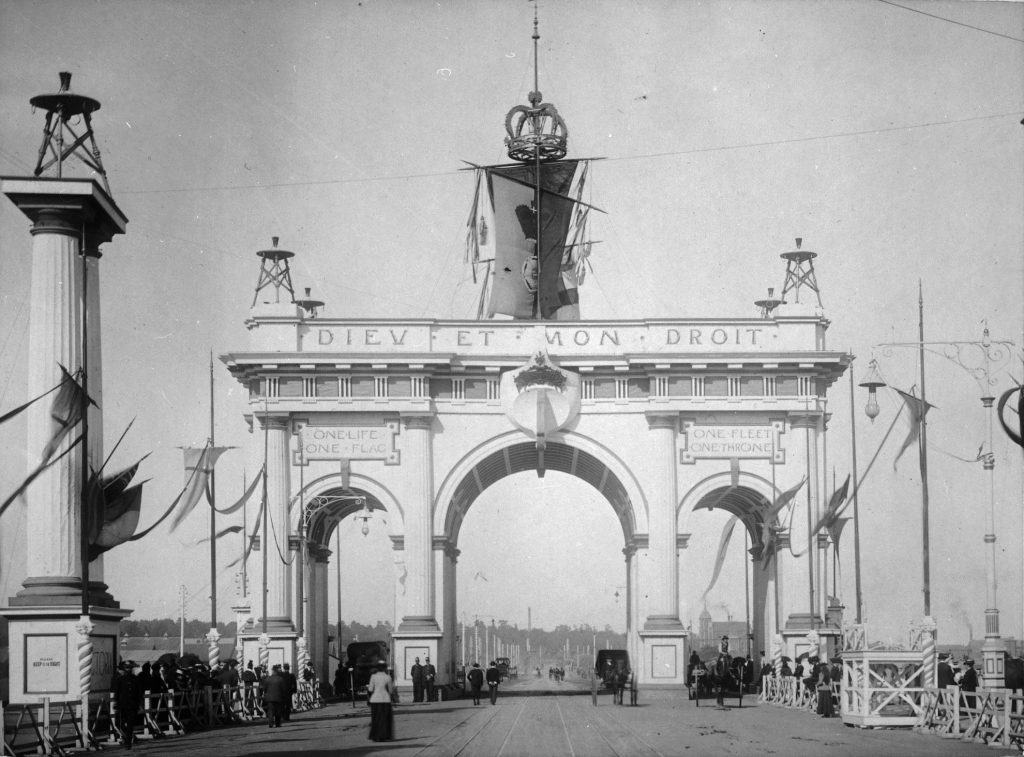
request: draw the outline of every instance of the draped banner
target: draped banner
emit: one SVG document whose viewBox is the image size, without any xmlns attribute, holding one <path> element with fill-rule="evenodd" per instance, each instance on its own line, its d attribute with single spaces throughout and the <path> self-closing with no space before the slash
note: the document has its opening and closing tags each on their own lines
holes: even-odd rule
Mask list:
<svg viewBox="0 0 1024 757">
<path fill-rule="evenodd" d="M 205 492 L 209 475 L 213 470 L 217 460 L 228 448 L 207 446 L 203 448 L 183 448 L 186 480 L 186 487 L 181 497 L 181 503 L 171 525 L 171 531 L 175 530 L 188 516 Z"/>
<path fill-rule="evenodd" d="M 702 598 L 706 597 L 716 583 L 718 579 L 724 563 L 728 546 L 730 540 L 735 526 L 739 519 L 737 515 L 732 515 L 724 526 L 719 545 L 712 576 L 709 584 L 707 588 L 703 593 Z"/>
</svg>

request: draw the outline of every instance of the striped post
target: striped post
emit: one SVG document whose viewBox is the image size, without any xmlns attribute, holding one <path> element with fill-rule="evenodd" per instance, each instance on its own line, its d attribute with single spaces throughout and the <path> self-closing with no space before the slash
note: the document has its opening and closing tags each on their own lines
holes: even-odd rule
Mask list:
<svg viewBox="0 0 1024 757">
<path fill-rule="evenodd" d="M 206 637 L 208 644 L 208 664 L 212 671 L 220 662 L 220 655 L 219 642 L 221 637 L 216 628 L 211 628 Z"/>
<path fill-rule="evenodd" d="M 923 672 L 923 686 L 928 687 L 935 687 L 937 683 L 937 658 L 936 641 L 937 625 L 933 618 L 926 616 L 919 627 L 920 631 Z"/>
<path fill-rule="evenodd" d="M 304 670 L 309 661 L 309 657 L 307 645 L 307 641 L 303 635 L 297 639 L 297 664 L 299 673 Z"/>
<path fill-rule="evenodd" d="M 781 677 L 783 649 L 784 643 L 781 634 L 775 634 L 772 639 L 771 646 L 771 652 L 774 671 L 776 678 Z"/>
<path fill-rule="evenodd" d="M 89 747 L 89 726 L 88 722 L 89 704 L 89 697 L 91 689 L 93 658 L 93 644 L 91 638 L 94 627 L 88 615 L 83 615 L 75 626 L 78 638 L 77 642 L 79 685 L 79 693 L 81 704 L 81 722 L 80 727 L 83 740 L 82 747 Z"/>
<path fill-rule="evenodd" d="M 269 651 L 270 637 L 266 634 L 262 634 L 258 637 L 259 647 L 259 665 L 263 667 L 265 671 L 269 671 Z"/>
</svg>

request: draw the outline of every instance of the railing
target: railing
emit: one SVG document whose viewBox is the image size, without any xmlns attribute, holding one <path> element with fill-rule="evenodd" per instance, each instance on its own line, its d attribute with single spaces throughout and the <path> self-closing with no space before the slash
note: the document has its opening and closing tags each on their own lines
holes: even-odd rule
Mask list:
<svg viewBox="0 0 1024 757">
<path fill-rule="evenodd" d="M 934 734 L 947 738 L 955 738 L 1003 747 L 1015 746 L 1024 750 L 1024 694 L 1005 689 L 980 689 L 975 692 L 961 692 L 956 686 L 943 689 L 931 688 L 925 689 L 922 696 L 923 704 L 922 711 L 914 728 L 919 731 Z"/>
<path fill-rule="evenodd" d="M 117 704 L 112 694 L 96 694 L 89 698 L 86 732 L 81 731 L 81 701 L 52 702 L 46 697 L 37 704 L 0 707 L 0 720 L 3 724 L 3 756 L 10 757 L 31 754 L 63 755 L 75 748 L 99 748 L 101 741 L 110 744 L 123 743 L 125 739 L 119 723 Z M 165 692 L 146 692 L 135 728 L 135 738 L 143 740 L 178 736 L 187 732 L 265 718 L 260 685 L 236 685 L 198 690 L 172 690 Z M 316 681 L 300 681 L 293 699 L 293 712 L 299 712 L 322 707 L 324 703 Z"/>
<path fill-rule="evenodd" d="M 806 687 L 801 680 L 793 676 L 774 677 L 765 675 L 762 679 L 762 688 L 759 697 L 759 701 L 793 709 L 805 710 L 814 713 L 817 709 L 817 692 L 815 687 Z M 838 682 L 832 682 L 831 686 L 834 709 L 838 712 L 840 697 L 840 687 Z"/>
</svg>

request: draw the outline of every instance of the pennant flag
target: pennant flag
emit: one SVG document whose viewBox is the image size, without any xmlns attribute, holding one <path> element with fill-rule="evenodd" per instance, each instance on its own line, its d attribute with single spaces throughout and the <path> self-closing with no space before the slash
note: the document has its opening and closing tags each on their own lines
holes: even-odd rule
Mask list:
<svg viewBox="0 0 1024 757">
<path fill-rule="evenodd" d="M 850 476 L 848 475 L 842 486 L 834 491 L 824 512 L 811 531 L 811 537 L 823 529 L 830 530 L 837 520 L 842 509 L 847 496 L 850 480 Z"/>
<path fill-rule="evenodd" d="M 243 527 L 240 525 L 235 525 L 224 528 L 215 534 L 215 538 L 218 539 L 228 534 L 237 533 L 241 532 Z M 210 537 L 204 537 L 196 543 L 201 543 L 210 541 Z"/>
<path fill-rule="evenodd" d="M 845 516 L 837 519 L 828 527 L 829 534 L 832 540 L 836 550 L 838 550 L 840 536 L 847 522 L 853 519 Z"/>
<path fill-rule="evenodd" d="M 909 393 L 896 389 L 896 390 L 903 398 L 910 413 L 911 427 L 908 435 L 901 446 L 893 462 L 893 469 L 896 470 L 898 461 L 906 449 L 912 444 L 917 441 L 920 434 L 921 425 L 921 421 L 927 413 L 927 410 L 933 406 Z"/>
<path fill-rule="evenodd" d="M 538 244 L 537 210 L 535 206 L 536 168 L 533 164 L 486 167 L 488 203 L 494 220 L 488 225 L 488 243 L 494 246 L 493 277 L 487 315 L 501 314 L 526 319 L 533 317 L 535 300 L 539 302 L 541 317 L 552 318 L 560 307 L 578 303 L 576 288 L 568 289 L 562 275 L 566 256 L 567 240 L 576 200 L 568 196 L 579 161 L 569 160 L 542 164 L 540 168 L 540 239 Z"/>
<path fill-rule="evenodd" d="M 790 503 L 802 487 L 806 480 L 806 477 L 796 485 L 790 489 L 782 492 L 764 513 L 764 521 L 769 522 L 775 518 L 782 509 Z"/>
<path fill-rule="evenodd" d="M 182 502 L 171 524 L 171 531 L 175 530 L 188 516 L 205 492 L 208 478 L 214 467 L 218 458 L 228 448 L 212 447 L 208 445 L 203 448 L 183 448 L 186 479 L 186 486 L 180 497 Z"/>
<path fill-rule="evenodd" d="M 735 526 L 738 521 L 738 516 L 734 515 L 729 518 L 723 529 L 714 566 L 713 573 L 709 584 L 702 596 L 702 600 L 709 593 L 717 581 L 724 563 L 727 551 L 727 548 Z"/>
<path fill-rule="evenodd" d="M 224 569 L 232 567 L 242 561 L 248 559 L 253 549 L 256 537 L 259 535 L 262 515 L 262 508 L 257 517 L 252 533 L 248 538 L 245 550 L 243 555 L 236 558 L 225 566 Z"/>
<path fill-rule="evenodd" d="M 259 473 L 254 479 L 242 496 L 238 501 L 224 509 L 214 508 L 218 514 L 231 514 L 241 509 L 253 495 L 258 485 L 262 480 L 262 467 Z"/>
<path fill-rule="evenodd" d="M 0 506 L 0 515 L 1 517 L 9 505 L 25 492 L 32 482 L 47 469 L 54 465 L 71 452 L 74 447 L 81 442 L 82 437 L 78 436 L 73 442 L 54 459 L 42 462 L 36 469 L 31 472 L 28 476 Z"/>
<path fill-rule="evenodd" d="M 776 546 L 777 539 L 778 527 L 774 526 L 767 522 L 761 523 L 762 545 L 762 569 L 767 569 L 774 555 Z"/>
<path fill-rule="evenodd" d="M 105 514 L 106 520 L 98 530 L 96 538 L 89 543 L 89 560 L 94 560 L 105 552 L 132 539 L 139 522 L 141 511 L 142 488 L 146 481 L 126 489 L 120 494 L 112 509 L 108 509 Z"/>
<path fill-rule="evenodd" d="M 40 399 L 59 389 L 64 383 L 63 378 L 60 383 L 40 395 L 17 407 L 12 410 L 5 413 L 0 417 L 0 424 L 2 424 L 8 420 L 15 417 Z"/>
<path fill-rule="evenodd" d="M 65 369 L 63 365 L 59 365 L 62 376 L 60 387 L 51 407 L 51 438 L 44 449 L 42 455 L 43 462 L 48 461 L 56 451 L 64 439 L 76 424 L 81 421 L 83 400 L 95 406 L 94 402 L 89 398 L 85 397 L 82 387 L 74 377 Z"/>
</svg>

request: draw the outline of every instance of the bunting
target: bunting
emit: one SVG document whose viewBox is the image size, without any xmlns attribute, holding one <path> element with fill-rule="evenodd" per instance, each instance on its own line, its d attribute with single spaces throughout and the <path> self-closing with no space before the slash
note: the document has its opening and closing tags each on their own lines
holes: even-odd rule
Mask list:
<svg viewBox="0 0 1024 757">
<path fill-rule="evenodd" d="M 94 560 L 108 550 L 132 540 L 139 522 L 141 513 L 142 489 L 145 481 L 122 491 L 113 504 L 107 502 L 104 514 L 104 522 L 97 530 L 96 537 L 90 540 L 89 549 L 89 560 Z"/>
<path fill-rule="evenodd" d="M 824 512 L 818 521 L 814 526 L 811 532 L 812 537 L 823 529 L 830 531 L 838 519 L 848 495 L 850 480 L 850 476 L 848 475 L 842 486 L 834 491 Z"/>
<path fill-rule="evenodd" d="M 244 554 L 236 558 L 231 562 L 224 566 L 225 570 L 232 567 L 242 561 L 247 561 L 252 551 L 256 539 L 260 532 L 262 513 L 262 507 L 259 513 L 258 512 L 252 534 L 248 538 Z"/>
<path fill-rule="evenodd" d="M 63 378 L 62 381 L 52 388 L 23 404 L 7 412 L 0 416 L 0 425 L 15 417 L 39 400 L 62 387 L 65 381 Z"/>
<path fill-rule="evenodd" d="M 766 570 L 774 554 L 777 540 L 777 534 L 785 528 L 772 523 L 783 509 L 793 500 L 806 481 L 806 476 L 798 484 L 783 492 L 763 511 L 761 528 L 762 532 L 762 568 Z"/>
<path fill-rule="evenodd" d="M 217 460 L 228 448 L 214 447 L 208 445 L 202 448 L 183 448 L 186 485 L 181 497 L 182 501 L 172 522 L 171 528 L 172 532 L 186 519 L 205 492 L 209 475 L 213 470 Z"/>
<path fill-rule="evenodd" d="M 909 446 L 917 441 L 920 435 L 921 423 L 927 412 L 933 406 L 912 394 L 895 389 L 903 399 L 910 413 L 911 427 L 893 462 L 893 470 L 896 470 L 899 459 Z"/>
<path fill-rule="evenodd" d="M 702 600 L 712 589 L 718 579 L 724 563 L 729 543 L 735 526 L 739 519 L 737 515 L 732 515 L 724 526 L 720 539 L 718 550 L 711 579 L 707 588 L 702 595 Z"/>
<path fill-rule="evenodd" d="M 241 525 L 234 525 L 225 528 L 219 531 L 214 535 L 217 540 L 226 535 L 241 532 L 243 528 Z M 197 543 L 210 542 L 210 537 L 207 536 L 199 540 Z"/>
<path fill-rule="evenodd" d="M 238 501 L 227 507 L 222 509 L 214 507 L 216 513 L 225 515 L 234 513 L 242 508 L 252 496 L 262 479 L 262 474 L 263 468 L 261 467 L 260 471 Z"/>
<path fill-rule="evenodd" d="M 32 482 L 46 470 L 56 464 L 73 450 L 81 441 L 83 437 L 79 436 L 54 459 L 40 463 L 2 504 L 0 504 L 0 515 L 1 517 L 9 505 L 25 492 Z"/>
</svg>

